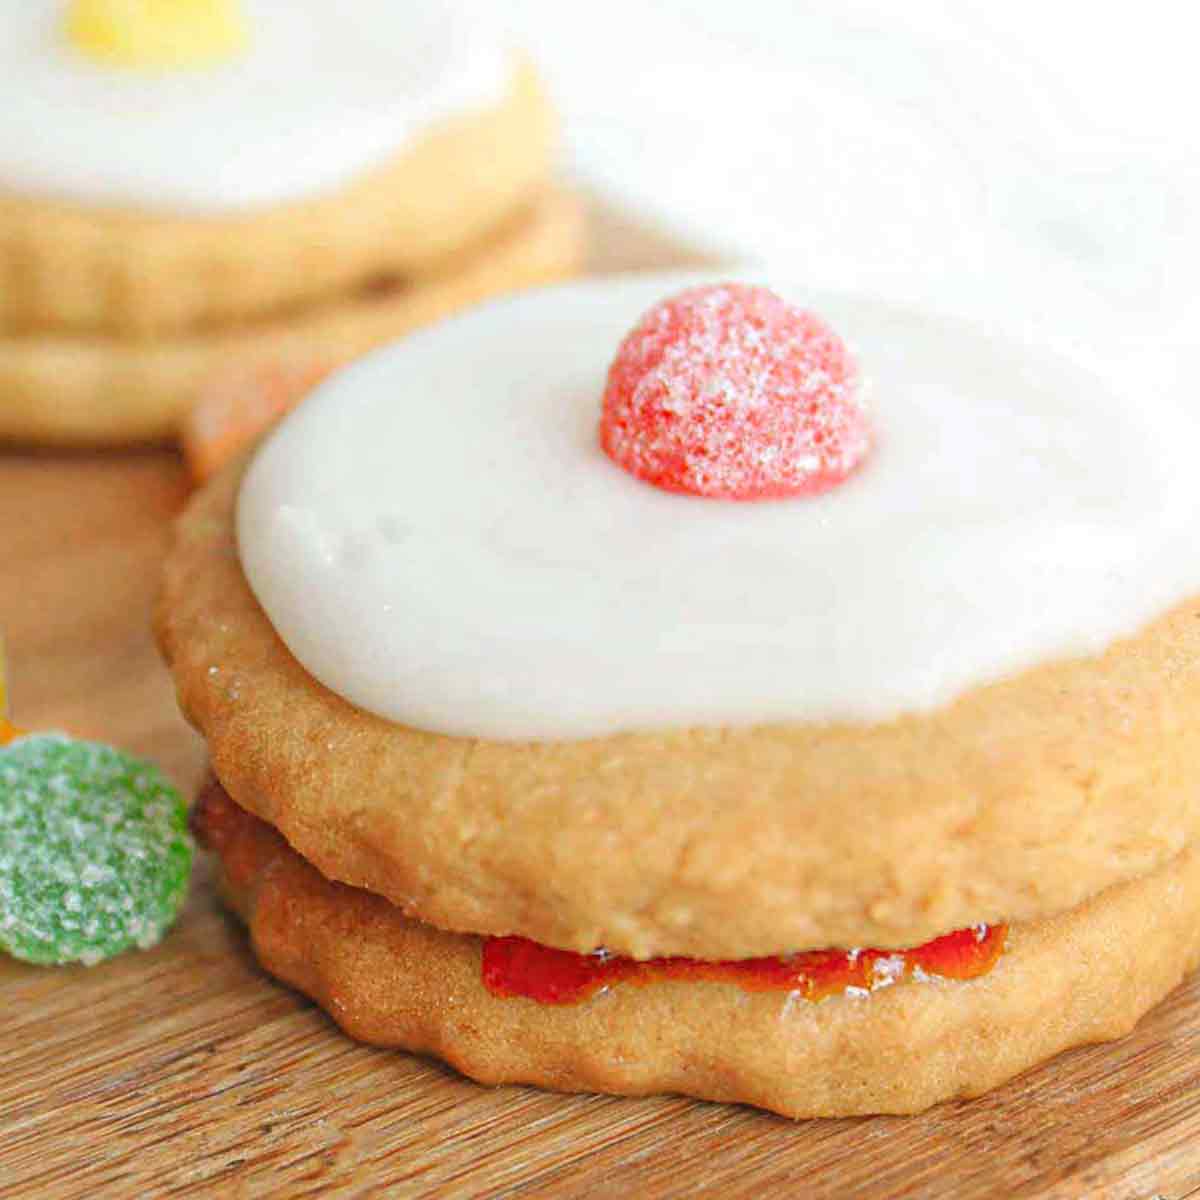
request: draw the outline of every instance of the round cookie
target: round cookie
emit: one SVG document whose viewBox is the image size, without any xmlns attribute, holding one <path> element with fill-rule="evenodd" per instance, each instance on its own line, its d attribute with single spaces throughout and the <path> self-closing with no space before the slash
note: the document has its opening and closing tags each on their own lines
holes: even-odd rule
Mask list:
<svg viewBox="0 0 1200 1200">
<path fill-rule="evenodd" d="M 1190 599 L 1097 656 L 1050 663 L 972 690 L 937 710 L 881 723 L 784 724 L 728 729 L 703 728 L 546 742 L 487 741 L 408 729 L 355 708 L 318 683 L 287 651 L 246 584 L 234 544 L 233 507 L 243 468 L 235 466 L 198 494 L 179 526 L 157 612 L 158 638 L 174 674 L 182 708 L 207 740 L 216 773 L 237 802 L 275 826 L 323 875 L 385 896 L 409 915 L 444 929 L 500 934 L 516 932 L 551 945 L 585 951 L 600 946 L 637 957 L 674 954 L 703 958 L 733 958 L 832 946 L 907 946 L 980 921 L 1036 922 L 1073 907 L 1102 890 L 1163 868 L 1200 835 L 1200 601 Z"/>
<path fill-rule="evenodd" d="M 584 245 L 582 205 L 572 194 L 550 189 L 495 230 L 435 263 L 418 279 L 363 289 L 263 321 L 148 340 L 128 340 L 44 330 L 0 338 L 0 440 L 97 445 L 170 439 L 207 378 L 233 361 L 337 364 L 490 295 L 562 278 L 579 268 Z"/>
<path fill-rule="evenodd" d="M 968 982 L 910 981 L 861 997 L 831 997 L 814 1004 L 782 993 L 748 993 L 728 984 L 667 982 L 613 988 L 582 1003 L 557 1007 L 492 995 L 481 982 L 479 937 L 447 933 L 407 918 L 384 898 L 326 880 L 269 826 L 245 814 L 217 830 L 207 823 L 202 801 L 197 830 L 221 858 L 223 891 L 249 927 L 256 954 L 269 972 L 315 999 L 346 1032 L 363 1041 L 437 1055 L 478 1081 L 638 1095 L 670 1091 L 713 1100 L 749 1103 L 794 1117 L 916 1112 L 945 1099 L 978 1095 L 1070 1046 L 1118 1038 L 1200 962 L 1200 856 L 1190 849 L 1143 878 L 1115 886 L 1067 913 L 1010 929 L 1006 951 L 988 974 Z"/>
</svg>

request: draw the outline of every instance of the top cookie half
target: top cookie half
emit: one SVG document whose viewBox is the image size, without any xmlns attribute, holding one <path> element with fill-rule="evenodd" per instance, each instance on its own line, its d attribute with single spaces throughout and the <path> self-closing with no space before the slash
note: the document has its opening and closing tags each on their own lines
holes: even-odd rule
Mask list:
<svg viewBox="0 0 1200 1200">
<path fill-rule="evenodd" d="M 185 711 L 207 740 L 217 775 L 236 801 L 275 825 L 325 876 L 372 890 L 439 928 L 524 936 L 569 949 L 730 959 L 828 946 L 908 946 L 978 921 L 1033 921 L 1158 867 L 1196 838 L 1200 822 L 1200 566 L 1185 562 L 1192 486 L 1170 446 L 1188 440 L 1191 417 L 1166 406 L 1147 424 L 1082 369 L 928 314 L 906 314 L 852 298 L 801 296 L 846 333 L 869 389 L 878 436 L 870 459 L 830 495 L 754 504 L 662 495 L 600 454 L 594 437 L 606 367 L 619 340 L 649 304 L 685 281 L 663 277 L 579 285 L 491 306 L 405 342 L 334 378 L 269 440 L 250 467 L 228 470 L 192 502 L 170 554 L 156 623 Z"/>
</svg>

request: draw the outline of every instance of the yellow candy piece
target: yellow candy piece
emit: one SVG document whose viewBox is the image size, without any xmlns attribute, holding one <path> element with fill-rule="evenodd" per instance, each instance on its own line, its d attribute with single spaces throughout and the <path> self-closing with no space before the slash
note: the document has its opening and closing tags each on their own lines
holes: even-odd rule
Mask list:
<svg viewBox="0 0 1200 1200">
<path fill-rule="evenodd" d="M 233 57 L 245 48 L 249 37 L 246 21 L 238 0 L 74 0 L 67 12 L 65 28 L 67 39 L 79 51 L 99 63 L 135 68 L 156 69 L 201 65 Z"/>
</svg>

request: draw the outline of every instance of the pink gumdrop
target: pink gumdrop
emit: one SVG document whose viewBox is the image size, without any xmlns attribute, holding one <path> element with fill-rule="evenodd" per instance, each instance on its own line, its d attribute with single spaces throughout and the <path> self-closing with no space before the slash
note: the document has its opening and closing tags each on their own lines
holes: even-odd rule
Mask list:
<svg viewBox="0 0 1200 1200">
<path fill-rule="evenodd" d="M 871 424 L 858 396 L 856 364 L 842 341 L 824 322 L 760 286 L 725 284 L 693 288 L 654 305 L 623 340 L 608 373 L 600 429 L 601 446 L 615 462 L 639 479 L 668 490 L 721 499 L 754 500 L 820 494 L 844 480 L 863 461 L 872 443 Z"/>
</svg>

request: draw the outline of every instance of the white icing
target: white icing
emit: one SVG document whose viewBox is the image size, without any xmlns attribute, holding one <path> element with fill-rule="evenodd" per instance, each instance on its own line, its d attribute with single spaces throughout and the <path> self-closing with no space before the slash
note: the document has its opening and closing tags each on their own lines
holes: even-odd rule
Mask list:
<svg viewBox="0 0 1200 1200">
<path fill-rule="evenodd" d="M 244 0 L 250 26 L 250 46 L 243 55 L 209 67 L 157 71 L 101 66 L 71 47 L 61 31 L 62 5 L 28 1 L 0 4 L 0 189 L 94 203 L 111 203 L 195 213 L 216 213 L 284 202 L 328 190 L 394 155 L 432 122 L 452 114 L 488 106 L 499 99 L 512 73 L 511 59 L 482 13 L 446 0 L 355 0 L 350 7 L 325 0 Z"/>
<path fill-rule="evenodd" d="M 271 437 L 250 468 L 237 505 L 240 557 L 253 590 L 285 642 L 312 675 L 355 704 L 404 724 L 458 735 L 510 739 L 573 738 L 633 729 L 828 719 L 874 720 L 939 706 L 969 688 L 1050 659 L 1096 652 L 1200 587 L 1194 528 L 1200 501 L 1197 418 L 1159 395 L 1116 396 L 1102 380 L 1066 358 L 935 316 L 832 295 L 812 296 L 785 280 L 764 281 L 825 316 L 852 344 L 867 378 L 879 442 L 872 458 L 847 482 L 819 498 L 744 504 L 667 494 L 632 478 L 598 450 L 597 425 L 606 367 L 621 337 L 650 304 L 697 278 L 660 276 L 585 283 L 496 303 L 379 352 L 331 379 Z"/>
</svg>

